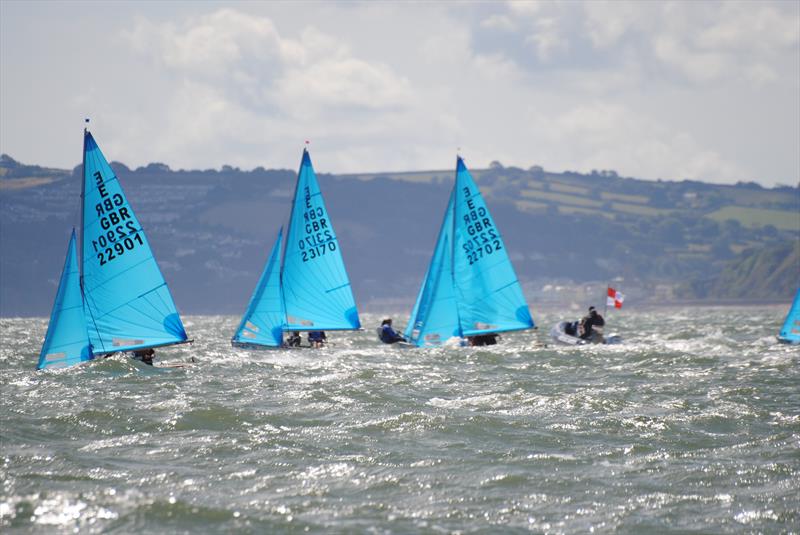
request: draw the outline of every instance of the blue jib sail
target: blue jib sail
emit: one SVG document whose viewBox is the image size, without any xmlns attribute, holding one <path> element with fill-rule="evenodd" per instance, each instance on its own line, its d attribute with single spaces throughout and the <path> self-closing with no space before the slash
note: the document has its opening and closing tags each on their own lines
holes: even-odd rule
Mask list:
<svg viewBox="0 0 800 535">
<path fill-rule="evenodd" d="M 461 336 L 459 327 L 458 308 L 452 274 L 452 256 L 454 204 L 455 195 L 452 191 L 442 223 L 436 245 L 428 270 L 404 334 L 410 342 L 420 347 L 441 345 L 451 338 Z"/>
<path fill-rule="evenodd" d="M 271 347 L 281 347 L 283 335 L 284 313 L 281 293 L 280 278 L 281 245 L 283 234 L 281 228 L 264 269 L 252 296 L 247 309 L 232 341 L 241 344 L 253 344 Z"/>
<path fill-rule="evenodd" d="M 323 199 L 308 152 L 304 150 L 298 177 L 287 237 L 287 242 L 282 267 L 281 278 L 286 319 L 285 330 L 293 331 L 336 330 L 354 330 L 360 328 L 360 322 L 348 277 L 341 254 L 340 247 Z"/>
<path fill-rule="evenodd" d="M 94 358 L 91 348 L 85 321 L 83 299 L 80 287 L 79 271 L 75 232 L 73 228 L 64 264 L 45 339 L 41 351 L 37 369 L 68 367 Z"/>
<path fill-rule="evenodd" d="M 800 344 L 800 289 L 798 289 L 791 308 L 786 318 L 778 338 L 782 341 L 794 344 Z"/>
<path fill-rule="evenodd" d="M 455 189 L 454 243 L 453 274 L 456 287 L 460 325 L 463 337 L 489 333 L 528 329 L 534 326 L 529 309 L 500 233 L 477 186 L 462 159 L 458 156 Z"/>
<path fill-rule="evenodd" d="M 456 179 L 431 262 L 405 333 L 406 337 L 417 346 L 433 346 L 442 344 L 452 337 L 462 337 L 532 328 L 534 324 L 501 236 L 479 190 L 460 156 L 457 160 Z"/>
<path fill-rule="evenodd" d="M 83 285 L 87 326 L 94 353 L 99 354 L 179 343 L 187 340 L 187 335 L 167 286 L 152 253 L 146 235 L 127 200 L 119 182 L 91 134 L 87 130 L 84 140 L 84 170 L 82 251 Z"/>
</svg>

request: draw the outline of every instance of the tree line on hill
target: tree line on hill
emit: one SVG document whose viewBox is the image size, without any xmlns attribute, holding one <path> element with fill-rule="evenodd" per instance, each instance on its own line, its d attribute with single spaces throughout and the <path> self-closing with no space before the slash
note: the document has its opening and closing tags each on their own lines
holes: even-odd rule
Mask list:
<svg viewBox="0 0 800 535">
<path fill-rule="evenodd" d="M 796 252 L 800 233 L 800 214 L 794 227 L 785 214 L 800 213 L 800 187 L 763 188 L 749 184 L 722 186 L 692 181 L 647 181 L 621 177 L 612 171 L 551 173 L 536 167 L 526 170 L 498 165 L 472 170 L 505 240 L 517 273 L 532 301 L 549 281 L 557 280 L 576 285 L 622 277 L 628 287 L 668 286 L 679 299 L 788 299 L 800 283 L 800 258 Z M 288 218 L 296 171 L 258 168 L 247 172 L 227 165 L 219 170 L 173 170 L 159 162 L 133 169 L 114 162 L 115 169 L 146 232 L 178 305 L 190 313 L 237 313 L 244 309 L 278 229 Z M 353 176 L 325 174 L 318 169 L 318 176 L 359 304 L 395 298 L 403 302 L 413 301 L 425 272 L 452 185 L 453 171 L 382 173 Z M 23 165 L 4 155 L 0 161 L 0 312 L 4 315 L 46 315 L 50 308 L 70 229 L 79 221 L 80 167 L 68 171 Z M 740 206 L 768 218 L 774 215 L 776 224 L 753 224 L 741 219 L 716 220 L 713 212 L 723 206 Z"/>
</svg>

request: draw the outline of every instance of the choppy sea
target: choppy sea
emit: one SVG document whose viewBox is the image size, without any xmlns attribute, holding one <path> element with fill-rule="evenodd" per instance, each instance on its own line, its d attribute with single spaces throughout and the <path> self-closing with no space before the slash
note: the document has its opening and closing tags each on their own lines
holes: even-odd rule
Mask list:
<svg viewBox="0 0 800 535">
<path fill-rule="evenodd" d="M 498 346 L 486 348 L 406 349 L 379 345 L 373 332 L 379 316 L 363 315 L 366 332 L 330 333 L 331 346 L 320 350 L 233 350 L 228 342 L 239 318 L 188 316 L 184 322 L 195 344 L 158 351 L 157 364 L 197 361 L 184 369 L 149 367 L 119 355 L 66 370 L 34 372 L 47 319 L 0 319 L 0 531 L 7 533 L 609 533 L 800 533 L 800 350 L 774 341 L 787 307 L 696 308 L 609 312 L 610 327 L 626 339 L 618 346 L 558 347 L 549 343 L 546 330 L 560 318 L 554 314 L 533 314 L 541 330 L 505 335 Z"/>
</svg>

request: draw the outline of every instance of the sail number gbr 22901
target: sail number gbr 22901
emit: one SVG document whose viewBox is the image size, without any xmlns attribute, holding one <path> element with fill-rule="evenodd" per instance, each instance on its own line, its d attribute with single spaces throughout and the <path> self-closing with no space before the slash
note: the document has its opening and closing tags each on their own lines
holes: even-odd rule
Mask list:
<svg viewBox="0 0 800 535">
<path fill-rule="evenodd" d="M 499 235 L 495 229 L 487 210 L 484 206 L 476 206 L 469 188 L 463 188 L 468 212 L 463 215 L 463 222 L 467 232 L 462 247 L 469 264 L 472 265 L 487 256 L 503 248 Z"/>
<path fill-rule="evenodd" d="M 104 183 L 102 174 L 98 171 L 93 174 L 102 201 L 94 205 L 100 222 L 101 231 L 91 242 L 100 265 L 100 267 L 132 250 L 138 245 L 144 245 L 143 239 L 130 213 L 123 196 L 119 193 L 109 194 Z"/>
</svg>

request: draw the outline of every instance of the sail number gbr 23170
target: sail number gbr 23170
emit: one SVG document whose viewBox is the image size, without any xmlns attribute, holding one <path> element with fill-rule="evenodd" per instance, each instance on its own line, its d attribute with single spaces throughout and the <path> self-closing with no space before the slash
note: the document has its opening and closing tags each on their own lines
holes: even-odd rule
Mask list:
<svg viewBox="0 0 800 535">
<path fill-rule="evenodd" d="M 100 265 L 102 266 L 140 245 L 144 244 L 143 239 L 139 232 L 122 195 L 118 192 L 110 196 L 106 188 L 101 173 L 98 171 L 93 175 L 102 200 L 94 206 L 100 223 L 101 231 L 91 242 Z"/>
<path fill-rule="evenodd" d="M 311 201 L 311 195 L 309 187 L 307 185 L 304 190 L 305 202 L 305 211 L 303 215 L 304 223 L 303 232 L 299 235 L 298 245 L 301 255 L 302 261 L 307 262 L 323 256 L 327 253 L 336 251 L 337 247 L 330 227 L 322 207 L 314 205 Z"/>
</svg>

